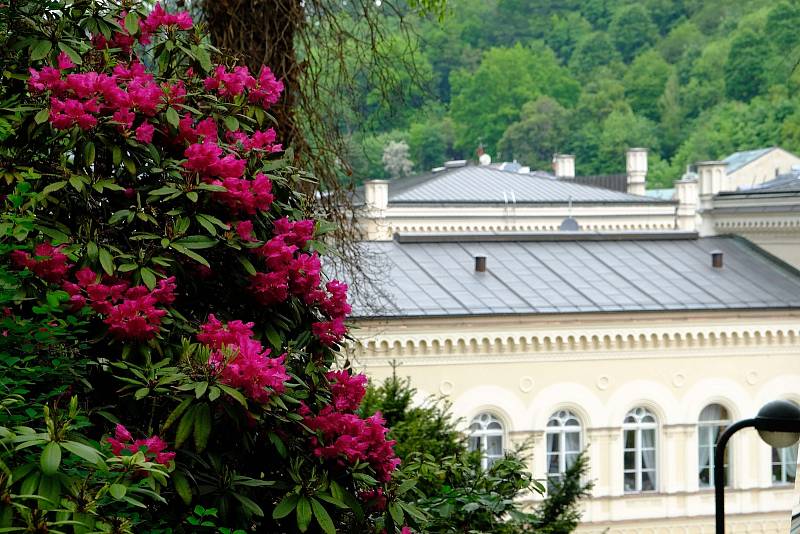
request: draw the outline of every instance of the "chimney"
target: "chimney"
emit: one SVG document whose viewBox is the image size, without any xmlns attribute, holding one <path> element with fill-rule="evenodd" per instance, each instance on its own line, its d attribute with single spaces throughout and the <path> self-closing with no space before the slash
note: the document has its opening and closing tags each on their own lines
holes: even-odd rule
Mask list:
<svg viewBox="0 0 800 534">
<path fill-rule="evenodd" d="M 575 156 L 566 154 L 555 154 L 553 158 L 553 163 L 555 176 L 559 179 L 575 179 Z"/>
<path fill-rule="evenodd" d="M 645 195 L 646 187 L 646 179 L 648 164 L 647 157 L 649 151 L 645 148 L 632 148 L 627 150 L 626 157 L 627 191 L 629 194 L 643 196 Z"/>
<path fill-rule="evenodd" d="M 726 189 L 727 167 L 727 163 L 720 161 L 703 161 L 696 164 L 698 176 L 699 190 L 702 209 L 710 209 L 713 196 Z"/>
<path fill-rule="evenodd" d="M 485 272 L 486 270 L 486 263 L 487 259 L 486 256 L 475 256 L 475 272 Z"/>
<path fill-rule="evenodd" d="M 712 268 L 719 269 L 723 268 L 723 251 L 716 250 L 711 252 Z"/>
<path fill-rule="evenodd" d="M 369 213 L 381 212 L 388 207 L 388 193 L 389 181 L 385 180 L 371 180 L 364 182 L 364 192 L 365 206 Z"/>
<path fill-rule="evenodd" d="M 491 164 L 492 160 L 491 156 L 488 153 L 484 153 L 479 156 L 479 164 L 482 166 L 486 166 Z"/>
<path fill-rule="evenodd" d="M 696 218 L 698 207 L 698 181 L 697 177 L 688 173 L 680 180 L 675 182 L 676 194 L 678 202 L 677 213 L 677 226 L 679 230 L 690 231 L 696 231 L 697 227 L 697 222 Z"/>
</svg>

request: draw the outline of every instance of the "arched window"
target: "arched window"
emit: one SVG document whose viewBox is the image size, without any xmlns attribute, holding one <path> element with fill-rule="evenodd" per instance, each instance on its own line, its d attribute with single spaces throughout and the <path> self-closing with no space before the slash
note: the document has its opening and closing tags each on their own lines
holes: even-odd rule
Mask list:
<svg viewBox="0 0 800 534">
<path fill-rule="evenodd" d="M 714 473 L 715 469 L 714 458 L 717 440 L 731 422 L 729 413 L 725 407 L 719 404 L 710 404 L 701 411 L 698 424 L 699 460 L 698 464 L 699 487 L 704 488 L 714 486 Z M 725 470 L 724 478 L 726 486 L 730 477 L 728 456 L 731 448 L 727 447 L 725 451 L 723 470 Z"/>
<path fill-rule="evenodd" d="M 469 428 L 470 432 L 468 447 L 470 451 L 481 451 L 482 455 L 482 467 L 486 469 L 490 468 L 496 461 L 504 456 L 504 430 L 502 422 L 496 417 L 489 413 L 481 413 L 473 419 Z"/>
<path fill-rule="evenodd" d="M 637 407 L 628 412 L 623 423 L 624 457 L 624 492 L 656 491 L 657 485 L 656 444 L 657 420 L 654 414 L 644 407 Z"/>
<path fill-rule="evenodd" d="M 548 421 L 546 430 L 547 458 L 547 469 L 548 483 L 559 481 L 567 469 L 575 462 L 581 451 L 581 424 L 579 418 L 572 412 L 568 410 L 562 410 L 553 414 Z"/>
<path fill-rule="evenodd" d="M 796 477 L 798 448 L 798 444 L 796 443 L 789 447 L 772 449 L 772 480 L 774 484 L 794 484 Z M 798 404 L 793 401 L 789 401 L 794 404 Z"/>
</svg>

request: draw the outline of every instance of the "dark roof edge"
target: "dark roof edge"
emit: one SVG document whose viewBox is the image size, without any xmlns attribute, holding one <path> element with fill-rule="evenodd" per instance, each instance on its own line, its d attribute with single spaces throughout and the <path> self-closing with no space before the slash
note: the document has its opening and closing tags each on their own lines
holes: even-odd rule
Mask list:
<svg viewBox="0 0 800 534">
<path fill-rule="evenodd" d="M 700 235 L 696 232 L 683 231 L 663 232 L 639 232 L 635 231 L 625 232 L 564 232 L 539 233 L 497 232 L 490 233 L 477 232 L 458 234 L 446 233 L 394 234 L 394 239 L 399 243 L 429 243 L 452 242 L 496 242 L 575 241 L 619 241 L 640 240 L 652 241 L 675 240 L 696 240 Z"/>
<path fill-rule="evenodd" d="M 622 205 L 628 206 L 632 204 L 655 205 L 678 205 L 678 201 L 669 199 L 660 199 L 655 197 L 642 196 L 626 200 L 573 200 L 572 205 L 598 205 L 602 206 L 611 205 L 621 206 Z M 394 205 L 483 205 L 487 204 L 504 206 L 505 205 L 511 205 L 511 202 L 505 203 L 499 201 L 481 200 L 455 200 L 451 201 L 431 200 L 393 200 L 390 198 L 388 202 L 389 206 Z M 559 201 L 518 201 L 513 204 L 517 206 L 523 205 L 537 205 L 568 206 L 569 200 Z M 619 191 L 605 189 L 603 190 L 619 193 Z"/>
<path fill-rule="evenodd" d="M 647 313 L 672 314 L 701 313 L 716 313 L 725 312 L 732 313 L 753 312 L 771 312 L 783 310 L 792 311 L 800 310 L 800 307 L 784 306 L 738 307 L 698 308 L 670 309 L 609 310 L 578 311 L 558 312 L 522 312 L 516 313 L 446 314 L 438 315 L 430 314 L 426 315 L 420 314 L 396 315 L 377 315 L 365 316 L 351 315 L 348 319 L 352 321 L 411 319 L 456 319 L 479 318 L 514 317 L 534 317 L 546 315 L 553 316 L 561 316 L 569 314 L 580 315 L 613 315 Z"/>
<path fill-rule="evenodd" d="M 749 240 L 737 234 L 722 234 L 715 237 L 722 237 L 731 238 L 740 243 L 755 253 L 760 255 L 783 270 L 795 276 L 800 277 L 800 270 L 784 260 L 771 253 Z"/>
</svg>

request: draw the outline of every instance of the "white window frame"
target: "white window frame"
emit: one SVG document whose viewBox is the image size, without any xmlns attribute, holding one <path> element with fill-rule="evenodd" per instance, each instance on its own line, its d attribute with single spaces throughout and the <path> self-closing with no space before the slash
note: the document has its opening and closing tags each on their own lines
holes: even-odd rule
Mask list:
<svg viewBox="0 0 800 534">
<path fill-rule="evenodd" d="M 798 445 L 797 443 L 789 447 L 783 448 L 771 448 L 771 476 L 773 485 L 790 485 L 794 486 L 796 482 L 797 472 L 797 463 L 792 464 L 787 457 L 790 449 L 797 449 Z M 776 481 L 774 470 L 775 466 L 780 466 L 780 479 Z M 791 465 L 794 471 L 794 475 L 789 480 L 789 466 Z M 779 457 L 779 461 L 775 462 L 774 457 L 776 453 Z M 797 454 L 796 451 L 794 461 L 797 462 Z"/>
<path fill-rule="evenodd" d="M 579 453 L 583 450 L 583 428 L 580 417 L 572 411 L 568 409 L 562 409 L 552 414 L 547 423 L 545 440 L 546 454 L 547 475 L 548 483 L 552 481 L 560 481 L 563 477 L 564 472 L 571 466 L 567 464 L 566 454 Z M 566 451 L 566 434 L 573 434 L 578 433 L 578 451 Z M 549 444 L 549 436 L 557 435 L 557 447 L 556 451 L 550 451 Z M 550 472 L 551 460 L 553 456 L 558 456 L 558 472 Z M 577 421 L 577 425 L 566 425 L 571 420 Z"/>
<path fill-rule="evenodd" d="M 500 418 L 489 412 L 482 412 L 474 417 L 470 423 L 469 432 L 469 451 L 481 450 L 481 466 L 484 470 L 490 468 L 498 459 L 502 459 L 505 455 L 505 424 Z M 488 449 L 488 437 L 500 436 L 500 454 L 489 454 Z M 500 428 L 488 428 L 493 423 L 499 424 Z M 473 447 L 473 440 L 478 438 L 478 447 Z"/>
<path fill-rule="evenodd" d="M 626 415 L 622 425 L 623 433 L 622 437 L 623 463 L 623 491 L 628 494 L 657 492 L 659 481 L 659 461 L 658 457 L 659 443 L 659 427 L 657 415 L 645 406 L 637 406 L 629 411 Z M 642 431 L 653 430 L 653 453 L 655 465 L 651 470 L 642 467 L 642 457 L 645 450 L 642 446 Z M 643 471 L 653 471 L 653 490 L 642 490 Z M 633 471 L 625 468 L 625 452 L 634 452 L 635 460 Z M 625 474 L 630 472 L 635 473 L 635 489 L 625 489 Z M 634 432 L 634 449 L 626 448 L 627 432 Z M 648 416 L 654 421 L 644 423 L 643 419 Z M 635 422 L 627 422 L 628 417 L 634 418 Z"/>
<path fill-rule="evenodd" d="M 716 441 L 701 443 L 702 428 L 719 429 L 717 436 L 721 435 L 732 422 L 730 411 L 727 407 L 715 401 L 704 406 L 701 412 L 698 416 L 698 463 L 697 474 L 699 487 L 705 489 L 714 487 L 714 481 L 716 467 L 715 463 Z M 709 463 L 709 483 L 704 483 L 700 478 L 700 473 L 703 468 L 700 464 L 700 450 L 704 448 L 710 450 Z M 727 418 L 719 419 L 701 419 L 702 412 L 712 406 L 720 406 L 724 411 Z M 725 471 L 725 487 L 729 487 L 732 476 L 731 467 L 732 449 L 732 445 L 729 445 L 726 451 L 726 463 L 722 466 Z M 709 437 L 714 434 L 713 430 L 706 433 Z"/>
</svg>

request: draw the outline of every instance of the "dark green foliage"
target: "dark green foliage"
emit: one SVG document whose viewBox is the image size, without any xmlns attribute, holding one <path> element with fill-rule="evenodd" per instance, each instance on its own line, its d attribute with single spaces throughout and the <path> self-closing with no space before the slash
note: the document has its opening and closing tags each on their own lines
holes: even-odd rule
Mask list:
<svg viewBox="0 0 800 534">
<path fill-rule="evenodd" d="M 764 39 L 752 31 L 746 30 L 734 39 L 725 65 L 725 90 L 728 97 L 746 102 L 762 92 L 764 88 L 765 76 L 764 66 L 766 51 Z"/>
<path fill-rule="evenodd" d="M 641 49 L 654 43 L 658 37 L 658 30 L 650 17 L 647 9 L 640 4 L 635 4 L 628 7 L 622 8 L 615 14 L 609 27 L 609 31 L 613 43 L 626 62 L 630 62 Z"/>
<path fill-rule="evenodd" d="M 363 416 L 379 410 L 383 413 L 391 430 L 389 436 L 399 441 L 396 448 L 404 463 L 404 473 L 413 473 L 416 479 L 400 486 L 407 489 L 405 500 L 413 502 L 416 508 L 427 516 L 424 532 L 432 534 L 454 534 L 468 532 L 490 532 L 502 534 L 519 534 L 534 533 L 565 534 L 574 530 L 580 518 L 579 500 L 589 495 L 592 484 L 588 478 L 588 460 L 583 453 L 567 471 L 562 481 L 552 486 L 543 501 L 534 510 L 525 510 L 517 498 L 531 492 L 544 493 L 544 486 L 532 478 L 529 466 L 529 450 L 525 444 L 517 450 L 508 452 L 505 458 L 497 461 L 487 470 L 482 468 L 479 455 L 467 451 L 465 441 L 456 430 L 459 422 L 453 420 L 449 412 L 449 405 L 444 399 L 430 399 L 422 406 L 414 406 L 415 390 L 407 379 L 399 379 L 394 368 L 393 375 L 377 386 L 371 385 L 362 404 Z"/>
</svg>

